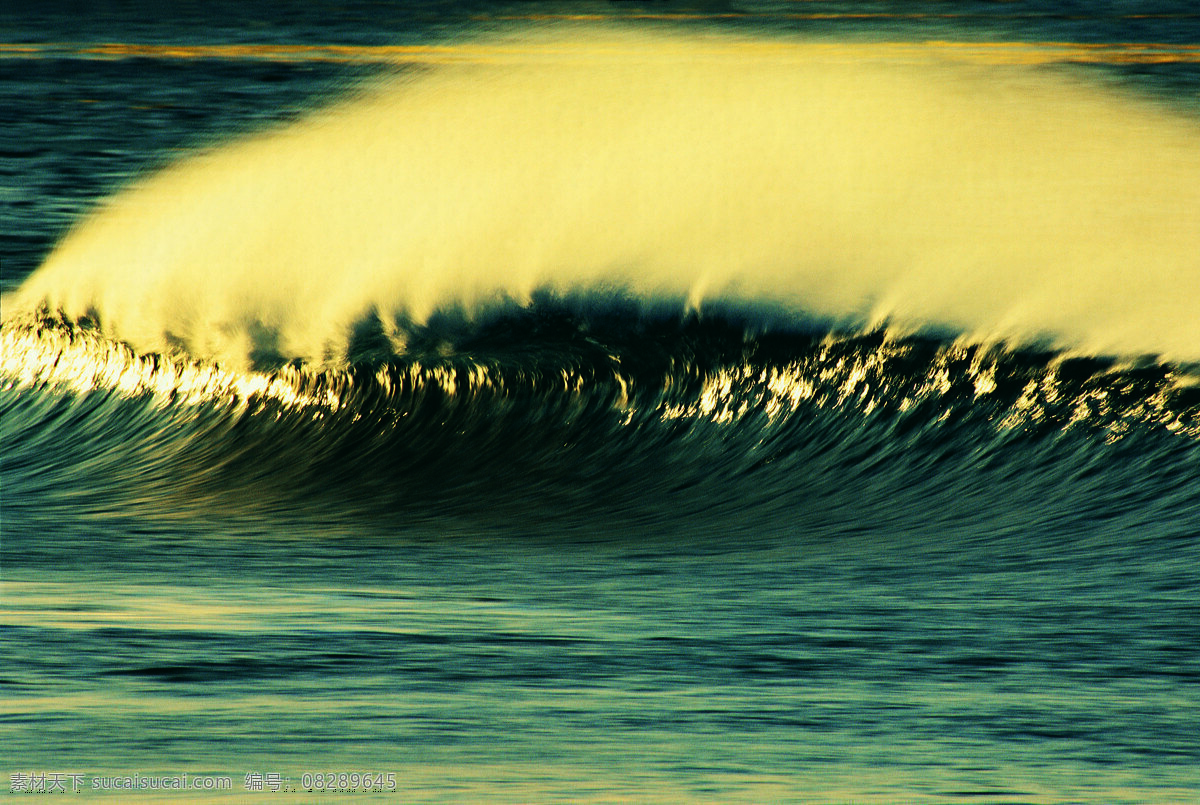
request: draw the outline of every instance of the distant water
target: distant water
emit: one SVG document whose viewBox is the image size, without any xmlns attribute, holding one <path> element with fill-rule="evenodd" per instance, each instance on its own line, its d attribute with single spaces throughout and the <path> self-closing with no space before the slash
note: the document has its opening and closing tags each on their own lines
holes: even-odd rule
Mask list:
<svg viewBox="0 0 1200 805">
<path fill-rule="evenodd" d="M 1051 3 L 545 5 L 306 5 L 306 11 L 216 3 L 157 19 L 134 12 L 85 21 L 50 2 L 0 27 L 0 187 L 4 306 L 0 335 L 1 781 L 12 789 L 56 785 L 124 802 L 128 777 L 142 800 L 251 799 L 354 786 L 327 799 L 430 801 L 1193 802 L 1200 791 L 1200 353 L 1200 21 L 1186 4 L 1144 3 L 1069 15 Z M 383 773 L 382 786 L 354 785 L 340 774 Z M 188 792 L 150 788 L 187 773 Z"/>
</svg>

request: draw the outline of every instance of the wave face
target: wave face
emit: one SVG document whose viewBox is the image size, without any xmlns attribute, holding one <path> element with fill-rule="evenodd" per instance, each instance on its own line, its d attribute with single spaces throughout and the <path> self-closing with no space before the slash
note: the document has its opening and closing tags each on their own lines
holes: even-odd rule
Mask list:
<svg viewBox="0 0 1200 805">
<path fill-rule="evenodd" d="M 119 194 L 74 230 L 5 308 L 5 316 L 41 310 L 99 323 L 104 334 L 144 352 L 185 355 L 241 369 L 272 369 L 289 362 L 346 367 L 363 317 L 374 317 L 391 353 L 405 354 L 409 330 L 450 309 L 472 320 L 497 308 L 527 305 L 535 293 L 616 292 L 692 310 L 713 302 L 807 311 L 861 327 L 948 328 L 977 340 L 1045 343 L 1093 354 L 1152 354 L 1175 360 L 1200 360 L 1200 140 L 1194 124 L 1042 70 L 953 66 L 914 47 L 898 58 L 847 62 L 829 48 L 713 38 L 698 42 L 612 32 L 598 36 L 549 34 L 493 45 L 491 64 L 447 64 L 387 81 L 299 124 L 198 155 Z"/>
<path fill-rule="evenodd" d="M 6 465 L 41 467 L 10 480 L 6 517 L 56 520 L 64 513 L 189 521 L 217 516 L 416 524 L 435 520 L 440 530 L 520 527 L 527 532 L 594 534 L 705 529 L 757 537 L 783 532 L 825 535 L 933 530 L 982 537 L 1042 529 L 1066 536 L 1149 527 L 1186 534 L 1199 521 L 1200 377 L 1175 367 L 970 344 L 936 337 L 822 330 L 754 333 L 749 317 L 652 314 L 632 301 L 539 297 L 528 307 L 480 325 L 457 321 L 402 360 L 362 361 L 345 370 L 289 366 L 272 373 L 231 372 L 209 363 L 138 354 L 94 331 L 58 319 L 4 328 Z"/>
</svg>

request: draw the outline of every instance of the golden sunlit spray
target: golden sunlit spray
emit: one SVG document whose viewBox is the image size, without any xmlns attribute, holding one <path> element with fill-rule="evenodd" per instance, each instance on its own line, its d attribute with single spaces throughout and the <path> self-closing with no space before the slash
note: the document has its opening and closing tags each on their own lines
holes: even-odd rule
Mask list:
<svg viewBox="0 0 1200 805">
<path fill-rule="evenodd" d="M 44 305 L 73 317 L 98 314 L 107 334 L 145 351 L 185 350 L 192 355 L 244 366 L 255 329 L 273 332 L 280 353 L 318 363 L 343 354 L 351 323 L 374 310 L 387 330 L 398 318 L 419 321 L 447 305 L 473 312 L 499 299 L 524 300 L 535 290 L 617 289 L 700 308 L 706 300 L 760 301 L 877 324 L 950 326 L 980 340 L 1046 338 L 1077 349 L 1200 359 L 1200 136 L 1197 123 L 1042 68 L 956 64 L 914 46 L 900 57 L 844 58 L 831 46 L 707 39 L 700 41 L 609 32 L 592 36 L 541 33 L 527 42 L 477 47 L 473 63 L 445 63 L 390 80 L 290 128 L 261 134 L 191 158 L 119 194 L 76 228 L 5 307 L 5 316 Z"/>
</svg>

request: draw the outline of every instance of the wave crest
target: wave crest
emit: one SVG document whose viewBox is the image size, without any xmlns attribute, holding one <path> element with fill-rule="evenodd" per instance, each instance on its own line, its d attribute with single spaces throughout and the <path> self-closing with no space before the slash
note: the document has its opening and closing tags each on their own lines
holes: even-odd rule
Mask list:
<svg viewBox="0 0 1200 805">
<path fill-rule="evenodd" d="M 149 352 L 177 351 L 244 369 L 290 362 L 338 364 L 364 338 L 399 354 L 409 332 L 452 309 L 472 320 L 500 305 L 526 305 L 540 288 L 562 294 L 619 288 L 648 304 L 661 298 L 695 311 L 710 303 L 767 304 L 880 326 L 943 326 L 985 340 L 1050 341 L 1087 352 L 1200 360 L 1200 138 L 1193 123 L 1041 70 L 947 64 L 939 51 L 848 64 L 815 45 L 791 44 L 752 48 L 610 31 L 592 36 L 549 32 L 529 44 L 531 57 L 492 65 L 444 65 L 381 84 L 300 124 L 195 156 L 113 198 L 68 236 L 4 311 L 61 310 L 72 320 L 98 314 L 108 336 Z M 383 328 L 361 330 L 373 315 Z"/>
</svg>

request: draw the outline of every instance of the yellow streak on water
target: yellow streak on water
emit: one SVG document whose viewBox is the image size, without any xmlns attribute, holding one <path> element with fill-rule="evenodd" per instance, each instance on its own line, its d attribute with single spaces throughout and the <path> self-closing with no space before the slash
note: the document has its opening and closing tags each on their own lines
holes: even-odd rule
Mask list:
<svg viewBox="0 0 1200 805">
<path fill-rule="evenodd" d="M 54 43 L 46 44 L 0 43 L 0 58 L 56 58 L 67 56 L 103 59 L 146 58 L 169 60 L 217 59 L 224 60 L 400 64 L 476 64 L 521 63 L 544 59 L 588 59 L 612 50 L 612 46 L 589 47 L 587 43 L 564 45 L 474 43 L 435 45 L 355 45 L 333 44 L 308 45 L 252 43 L 214 44 L 159 44 L 114 42 L 106 43 Z M 695 56 L 770 55 L 789 61 L 835 60 L 846 61 L 913 59 L 925 61 L 932 55 L 960 62 L 1001 65 L 1037 65 L 1063 62 L 1113 64 L 1200 62 L 1200 45 L 1147 42 L 1082 43 L 1059 41 L 1008 41 L 974 42 L 933 40 L 929 41 L 813 42 L 799 47 L 794 43 L 768 42 L 707 42 L 689 49 Z M 594 17 L 572 15 L 553 19 L 590 20 Z M 518 19 L 543 19 L 546 15 Z"/>
</svg>

